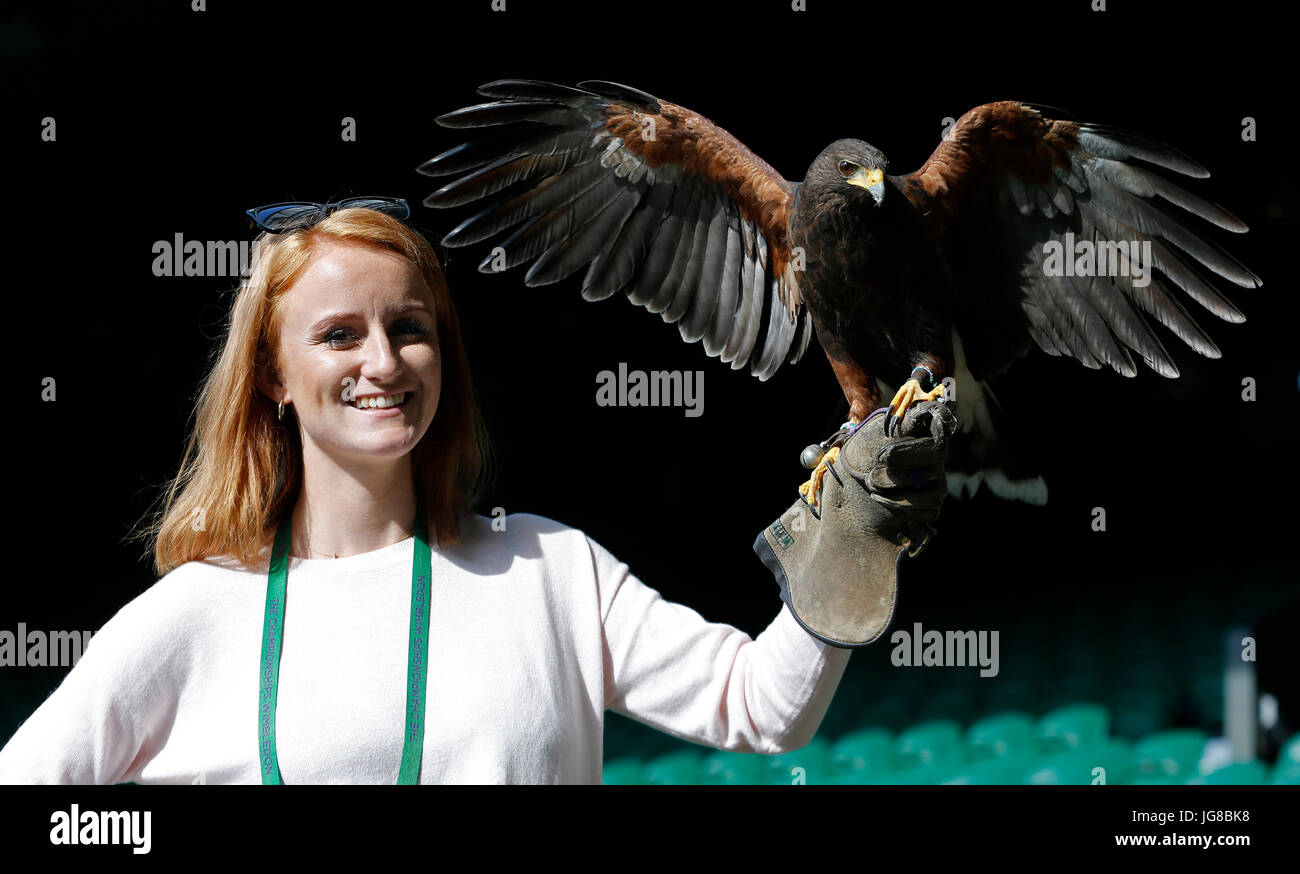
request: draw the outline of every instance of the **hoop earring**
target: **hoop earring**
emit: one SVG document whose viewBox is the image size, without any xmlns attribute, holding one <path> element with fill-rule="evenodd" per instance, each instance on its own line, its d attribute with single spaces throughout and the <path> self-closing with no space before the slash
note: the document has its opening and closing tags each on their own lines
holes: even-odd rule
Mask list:
<svg viewBox="0 0 1300 874">
<path fill-rule="evenodd" d="M 283 401 L 280 401 L 278 405 L 277 412 L 277 420 L 283 421 L 285 405 Z"/>
</svg>

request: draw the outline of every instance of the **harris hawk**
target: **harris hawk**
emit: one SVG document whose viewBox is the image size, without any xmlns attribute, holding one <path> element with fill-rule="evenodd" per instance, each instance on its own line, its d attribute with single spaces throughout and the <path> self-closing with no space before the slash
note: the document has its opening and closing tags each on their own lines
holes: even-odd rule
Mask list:
<svg viewBox="0 0 1300 874">
<path fill-rule="evenodd" d="M 1157 321 L 1202 356 L 1221 354 L 1172 288 L 1227 322 L 1243 322 L 1244 315 L 1207 280 L 1204 269 L 1241 287 L 1259 287 L 1261 280 L 1225 251 L 1184 226 L 1185 213 L 1239 234 L 1248 228 L 1230 213 L 1170 181 L 1168 173 L 1205 179 L 1206 169 L 1168 145 L 1114 127 L 1049 119 L 1028 104 L 1006 101 L 977 106 L 951 125 L 929 159 L 915 173 L 889 176 L 885 154 L 857 138 L 834 141 L 813 160 L 802 182 L 790 182 L 725 130 L 696 112 L 615 82 L 589 81 L 573 86 L 510 78 L 477 89 L 489 101 L 438 116 L 441 126 L 468 132 L 468 139 L 417 168 L 427 176 L 455 176 L 423 201 L 428 207 L 478 206 L 476 211 L 443 237 L 446 247 L 473 245 L 503 234 L 478 270 L 491 273 L 532 261 L 523 279 L 528 286 L 555 283 L 586 267 L 582 296 L 597 301 L 619 293 L 678 327 L 682 338 L 763 381 L 804 355 L 814 330 L 849 405 L 849 423 L 804 459 L 815 472 L 799 491 L 815 509 L 822 475 L 850 430 L 891 394 L 888 430 L 893 432 L 910 404 L 960 392 L 969 470 L 948 472 L 950 492 L 974 494 L 982 481 L 998 496 L 1045 504 L 1043 479 L 1024 471 L 998 435 L 999 404 L 986 384 L 1033 348 L 1134 377 L 1134 356 L 1166 378 L 1179 371 L 1151 325 Z"/>
</svg>

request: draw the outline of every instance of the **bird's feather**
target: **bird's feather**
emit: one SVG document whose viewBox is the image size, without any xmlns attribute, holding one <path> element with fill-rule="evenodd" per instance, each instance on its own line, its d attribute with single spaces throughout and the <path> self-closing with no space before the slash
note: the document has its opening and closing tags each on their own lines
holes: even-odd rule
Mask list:
<svg viewBox="0 0 1300 874">
<path fill-rule="evenodd" d="M 428 176 L 456 176 L 424 201 L 436 208 L 483 204 L 480 209 L 446 235 L 444 245 L 469 245 L 505 235 L 479 269 L 490 272 L 532 261 L 525 278 L 529 285 L 555 283 L 586 266 L 583 296 L 594 301 L 622 291 L 634 302 L 676 324 L 684 340 L 702 343 L 707 354 L 750 365 L 754 375 L 769 379 L 793 347 L 795 359 L 806 347 L 810 331 L 796 281 L 782 278 L 792 257 L 786 231 L 795 187 L 727 132 L 697 113 L 622 84 L 592 81 L 573 87 L 526 79 L 505 79 L 483 85 L 478 92 L 491 101 L 439 115 L 439 125 L 466 132 L 472 139 L 448 149 L 418 169 Z M 780 309 L 784 319 L 763 321 L 763 315 Z"/>
<path fill-rule="evenodd" d="M 932 224 L 956 278 L 958 325 L 968 338 L 967 351 L 977 376 L 996 374 L 1018 354 L 1000 319 L 1018 307 L 1018 325 L 1047 354 L 1068 354 L 1090 367 L 1106 364 L 1125 374 L 1130 368 L 1129 349 L 1160 374 L 1176 377 L 1179 369 L 1144 319 L 1144 315 L 1167 327 L 1197 353 L 1214 357 L 1219 350 L 1170 290 L 1178 287 L 1220 319 L 1242 322 L 1244 315 L 1199 274 L 1200 267 L 1243 287 L 1259 287 L 1260 279 L 1221 247 L 1185 225 L 1187 216 L 1236 233 L 1247 226 L 1227 211 L 1171 181 L 1163 172 L 1204 179 L 1209 173 L 1184 153 L 1150 138 L 1111 127 L 1053 120 L 1024 104 L 1005 102 L 977 107 L 961 117 L 921 169 L 898 179 L 901 188 Z M 1074 240 L 1096 245 L 1110 242 L 1138 244 L 1137 252 L 1150 251 L 1150 264 L 1126 262 L 1106 276 L 1047 276 L 1044 243 L 1063 245 L 1068 231 Z M 1147 284 L 1139 285 L 1129 268 L 1145 268 Z"/>
</svg>

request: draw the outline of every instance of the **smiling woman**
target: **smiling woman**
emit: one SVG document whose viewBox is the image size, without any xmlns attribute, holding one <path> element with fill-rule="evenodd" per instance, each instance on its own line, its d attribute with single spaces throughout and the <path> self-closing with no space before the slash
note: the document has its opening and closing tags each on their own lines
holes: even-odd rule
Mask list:
<svg viewBox="0 0 1300 874">
<path fill-rule="evenodd" d="M 436 303 L 428 286 L 415 267 L 399 255 L 328 240 L 319 242 L 316 257 L 297 279 L 294 294 L 279 297 L 273 320 L 279 327 L 273 362 L 258 375 L 263 393 L 277 401 L 279 418 L 286 408 L 296 410 L 304 471 L 304 493 L 294 511 L 295 548 L 304 557 L 358 553 L 382 546 L 384 532 L 363 532 L 348 524 L 348 508 L 374 494 L 392 495 L 395 522 L 415 517 L 415 490 L 410 457 L 436 416 L 441 386 L 440 346 L 433 326 Z M 332 508 L 333 544 L 308 543 L 319 519 L 312 508 Z M 356 543 L 338 540 L 351 535 Z"/>
<path fill-rule="evenodd" d="M 63 682 L 0 751 L 0 782 L 134 783 L 600 783 L 605 711 L 612 710 L 682 738 L 731 751 L 778 753 L 806 745 L 819 727 L 851 652 L 814 638 L 785 607 L 758 638 L 663 599 L 584 532 L 530 513 L 490 519 L 469 511 L 486 447 L 454 309 L 434 251 L 423 237 L 383 210 L 328 205 L 292 227 L 268 227 L 256 244 L 253 270 L 235 299 L 223 348 L 198 398 L 194 432 L 151 534 L 159 580 L 110 619 Z M 943 489 L 938 465 L 926 482 Z M 846 489 L 846 503 L 871 500 Z M 252 212 L 263 223 L 276 208 Z"/>
<path fill-rule="evenodd" d="M 211 555 L 227 554 L 254 565 L 286 507 L 293 510 L 294 556 L 350 555 L 381 545 L 415 516 L 416 487 L 427 493 L 431 527 L 441 543 L 454 544 L 459 538 L 459 518 L 479 484 L 486 439 L 474 398 L 458 323 L 438 260 L 426 241 L 399 220 L 371 209 L 342 209 L 315 224 L 259 238 L 250 279 L 241 289 L 233 307 L 227 342 L 199 397 L 195 431 L 156 528 L 155 562 L 159 573 Z M 355 527 L 356 512 L 373 494 L 393 494 L 390 518 L 368 531 Z M 406 396 L 398 409 L 372 407 L 376 400 L 399 392 Z M 303 480 L 308 466 L 317 474 Z"/>
</svg>

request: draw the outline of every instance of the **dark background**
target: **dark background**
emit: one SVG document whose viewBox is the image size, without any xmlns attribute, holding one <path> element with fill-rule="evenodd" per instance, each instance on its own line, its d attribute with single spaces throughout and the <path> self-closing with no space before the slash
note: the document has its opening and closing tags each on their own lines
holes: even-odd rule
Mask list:
<svg viewBox="0 0 1300 874">
<path fill-rule="evenodd" d="M 1052 704 L 1091 694 L 1097 681 L 1068 682 L 1080 665 L 1108 683 L 1107 665 L 1199 664 L 1211 669 L 1230 623 L 1256 621 L 1298 591 L 1294 556 L 1297 357 L 1290 249 L 1296 205 L 1291 145 L 1293 107 L 1275 89 L 1292 78 L 1284 29 L 1265 3 L 1235 2 L 1208 17 L 1181 3 L 1087 3 L 895 6 L 809 0 L 810 12 L 792 13 L 787 2 L 610 4 L 510 1 L 503 15 L 487 3 L 276 4 L 274 12 L 187 3 L 13 7 L 2 16 L 7 207 L 5 306 L 10 318 L 9 540 L 25 569 L 13 572 L 0 594 L 0 628 L 95 629 L 155 580 L 148 557 L 123 539 L 176 471 L 197 391 L 236 285 L 235 278 L 154 278 L 152 243 L 252 238 L 243 210 L 267 202 L 387 193 L 409 199 L 415 224 L 436 241 L 469 213 L 418 205 L 439 183 L 414 168 L 460 140 L 434 116 L 476 102 L 476 85 L 503 77 L 618 80 L 704 113 L 791 179 L 798 179 L 825 144 L 851 135 L 880 147 L 891 171 L 917 168 L 937 144 L 944 120 L 985 101 L 1020 98 L 1061 116 L 1130 128 L 1187 152 L 1213 177 L 1184 186 L 1233 211 L 1252 231 L 1242 237 L 1196 222 L 1263 279 L 1263 289 L 1217 284 L 1248 315 L 1244 325 L 1223 324 L 1191 301 L 1186 304 L 1223 350 L 1222 361 L 1203 360 L 1164 329 L 1159 334 L 1183 372 L 1177 381 L 1144 370 L 1132 380 L 1034 352 L 997 390 L 1024 434 L 1043 450 L 1051 503 L 1031 508 L 990 497 L 948 501 L 930 552 L 903 570 L 895 628 L 1000 629 L 1003 676 L 976 684 L 960 669 L 888 674 L 894 690 L 921 686 L 940 713 L 983 712 L 994 705 L 1042 711 Z M 553 287 L 525 288 L 520 268 L 499 276 L 474 271 L 487 245 L 446 252 L 445 265 L 500 467 L 488 508 L 534 512 L 582 529 L 627 562 L 644 583 L 756 636 L 780 607 L 776 585 L 750 549 L 755 535 L 794 501 L 804 445 L 827 437 L 847 407 L 817 345 L 765 385 L 684 343 L 675 327 L 619 299 L 585 303 L 578 293 L 581 274 Z M 704 416 L 688 419 L 680 408 L 597 408 L 595 374 L 627 361 L 629 369 L 704 370 Z M 6 736 L 63 676 L 59 668 L 0 671 Z M 884 642 L 854 654 L 837 706 L 871 718 L 870 692 L 841 703 L 862 678 L 886 676 L 890 647 Z M 1135 696 L 1149 688 L 1157 726 L 1205 722 L 1185 698 L 1188 692 L 1134 682 Z M 1295 649 L 1261 646 L 1260 676 L 1292 673 Z M 879 717 L 897 724 L 932 712 L 929 703 L 901 705 Z M 40 119 L 57 118 L 58 142 L 40 141 Z M 41 379 L 58 379 L 57 403 L 41 402 Z M 343 117 L 357 119 L 357 142 L 341 142 Z M 1252 116 L 1258 141 L 1242 142 L 1242 117 Z M 1093 532 L 1091 508 L 1104 507 L 1107 530 Z M 1243 402 L 1241 383 L 1253 376 L 1258 400 Z"/>
</svg>

